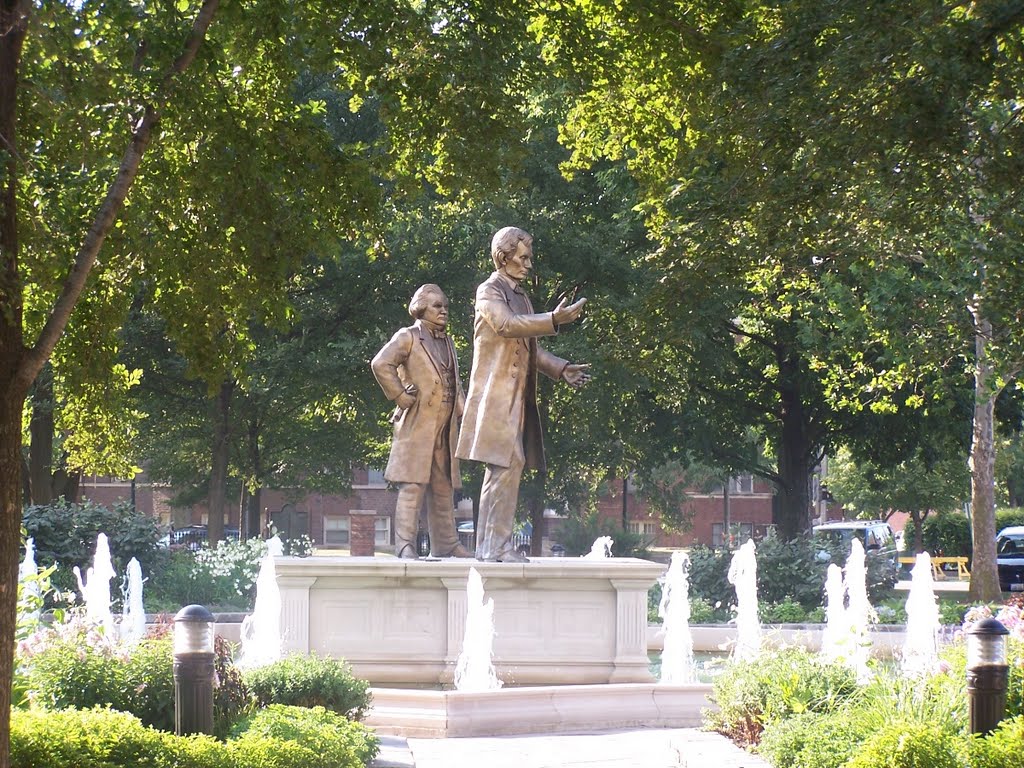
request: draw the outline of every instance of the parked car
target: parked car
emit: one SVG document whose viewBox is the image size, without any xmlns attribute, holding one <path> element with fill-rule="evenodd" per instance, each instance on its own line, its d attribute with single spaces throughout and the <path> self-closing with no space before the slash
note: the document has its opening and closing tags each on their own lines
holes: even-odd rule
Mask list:
<svg viewBox="0 0 1024 768">
<path fill-rule="evenodd" d="M 191 525 L 176 529 L 172 529 L 158 542 L 161 546 L 173 549 L 186 549 L 197 551 L 208 538 L 207 525 Z M 239 529 L 225 526 L 223 538 L 238 540 L 240 536 Z"/>
<path fill-rule="evenodd" d="M 813 527 L 814 534 L 822 538 L 842 551 L 848 553 L 852 541 L 855 537 L 860 540 L 867 556 L 883 558 L 891 562 L 894 572 L 898 567 L 898 552 L 894 535 L 891 526 L 886 522 L 878 520 L 852 520 L 826 523 Z"/>
<path fill-rule="evenodd" d="M 1024 526 L 1015 526 L 1005 528 L 998 533 L 996 542 L 997 558 L 997 569 L 1000 586 L 1003 591 L 1019 592 L 1024 591 Z"/>
</svg>

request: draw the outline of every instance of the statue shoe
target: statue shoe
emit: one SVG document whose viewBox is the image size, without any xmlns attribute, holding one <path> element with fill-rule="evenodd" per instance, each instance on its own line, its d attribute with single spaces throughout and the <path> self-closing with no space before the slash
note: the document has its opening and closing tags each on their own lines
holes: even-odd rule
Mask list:
<svg viewBox="0 0 1024 768">
<path fill-rule="evenodd" d="M 444 558 L 471 558 L 475 556 L 461 544 L 457 543 L 447 554 L 437 554 L 431 553 L 431 557 Z"/>
<path fill-rule="evenodd" d="M 408 542 L 398 548 L 396 552 L 396 557 L 403 559 L 419 559 L 414 544 Z"/>
<path fill-rule="evenodd" d="M 522 552 L 512 549 L 514 550 L 508 550 L 500 554 L 497 559 L 498 561 L 506 563 L 526 563 L 530 561 Z"/>
</svg>

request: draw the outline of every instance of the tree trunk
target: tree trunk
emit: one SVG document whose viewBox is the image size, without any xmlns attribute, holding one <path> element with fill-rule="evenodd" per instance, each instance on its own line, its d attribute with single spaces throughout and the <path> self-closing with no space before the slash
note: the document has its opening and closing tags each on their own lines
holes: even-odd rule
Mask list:
<svg viewBox="0 0 1024 768">
<path fill-rule="evenodd" d="M 810 498 L 808 484 L 811 472 L 809 440 L 804 407 L 798 387 L 792 384 L 798 377 L 795 362 L 780 354 L 779 358 L 781 406 L 780 410 L 781 432 L 778 461 L 778 502 L 773 509 L 774 521 L 779 537 L 788 541 L 802 536 L 811 529 Z"/>
<path fill-rule="evenodd" d="M 1001 599 L 996 563 L 996 548 L 994 476 L 995 458 L 994 427 L 994 406 L 997 392 L 992 381 L 992 367 L 987 352 L 987 342 L 992 332 L 991 322 L 982 315 L 980 308 L 971 309 L 975 322 L 975 398 L 972 443 L 970 456 L 973 551 L 971 571 L 970 597 L 972 601 L 993 602 Z"/>
<path fill-rule="evenodd" d="M 208 497 L 208 520 L 207 531 L 209 544 L 212 548 L 223 538 L 227 495 L 227 475 L 229 459 L 230 417 L 230 404 L 235 382 L 229 378 L 222 383 L 217 396 L 213 401 L 212 415 L 213 429 L 211 452 L 211 470 Z"/>
<path fill-rule="evenodd" d="M 17 204 L 16 198 L 18 162 L 16 130 L 17 94 L 20 56 L 27 27 L 27 17 L 31 4 L 22 0 L 0 0 L 0 155 L 3 159 L 3 176 L 0 185 L 0 359 L 3 363 L 0 367 L 0 768 L 10 768 L 10 712 L 16 627 L 17 579 L 20 556 L 20 535 L 22 504 L 22 414 L 30 382 L 21 371 L 25 353 L 22 324 L 22 289 L 18 265 Z"/>
<path fill-rule="evenodd" d="M 727 551 L 731 549 L 730 533 L 731 521 L 730 496 L 730 487 L 731 477 L 726 477 L 723 486 L 723 533 L 722 542 L 723 546 Z"/>
<path fill-rule="evenodd" d="M 20 535 L 22 500 L 20 475 L 22 438 L 21 419 L 25 394 L 20 394 L 9 386 L 10 378 L 5 376 L 2 391 L 4 396 L 0 400 L 0 569 L 0 637 L 7 638 L 7 642 L 0 643 L 0 734 L 0 766 L 6 768 L 10 765 L 9 754 L 9 718 L 11 699 L 11 682 L 13 675 L 14 638 L 16 625 L 16 610 L 18 569 L 20 558 Z M 6 353 L 5 345 L 0 345 L 0 356 Z"/>
<path fill-rule="evenodd" d="M 251 477 L 251 486 L 253 490 L 247 493 L 246 506 L 244 510 L 246 537 L 260 536 L 261 532 L 260 513 L 262 481 L 262 456 L 259 442 L 260 426 L 257 418 L 250 418 L 248 425 L 248 435 Z"/>
<path fill-rule="evenodd" d="M 54 499 L 52 462 L 55 425 L 53 412 L 54 400 L 52 370 L 48 363 L 37 378 L 30 398 L 31 404 L 29 459 L 29 485 L 31 489 L 30 504 L 48 504 Z"/>
<path fill-rule="evenodd" d="M 923 526 L 924 518 L 919 511 L 911 511 L 911 518 L 914 527 L 913 536 L 913 552 L 915 555 L 924 551 L 923 536 Z"/>
<path fill-rule="evenodd" d="M 0 360 L 4 361 L 0 369 L 0 768 L 10 767 L 10 709 L 13 666 L 22 501 L 22 415 L 28 391 L 56 346 L 80 297 L 100 249 L 115 220 L 132 185 L 158 119 L 160 105 L 148 105 L 131 138 L 116 175 L 81 244 L 60 293 L 32 347 L 25 347 L 22 322 L 23 287 L 18 262 L 17 216 L 17 175 L 20 158 L 16 132 L 20 58 L 33 5 L 32 0 L 0 0 L 0 156 L 3 160 L 3 174 L 0 183 Z M 219 0 L 204 0 L 178 58 L 165 75 L 162 95 L 166 97 L 175 76 L 190 67 L 218 7 Z"/>
</svg>

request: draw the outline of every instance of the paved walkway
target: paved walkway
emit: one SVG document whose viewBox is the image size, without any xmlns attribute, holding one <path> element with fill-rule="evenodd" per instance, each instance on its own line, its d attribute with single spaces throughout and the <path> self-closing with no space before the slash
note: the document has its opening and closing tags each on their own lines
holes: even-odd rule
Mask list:
<svg viewBox="0 0 1024 768">
<path fill-rule="evenodd" d="M 581 734 L 433 739 L 422 739 L 381 736 L 381 753 L 371 768 L 769 768 L 766 761 L 739 748 L 720 735 L 693 729 L 634 729 L 621 731 Z"/>
</svg>

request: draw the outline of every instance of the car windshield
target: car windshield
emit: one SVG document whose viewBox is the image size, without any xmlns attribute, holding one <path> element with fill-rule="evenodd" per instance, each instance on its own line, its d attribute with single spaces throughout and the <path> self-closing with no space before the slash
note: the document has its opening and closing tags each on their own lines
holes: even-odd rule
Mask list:
<svg viewBox="0 0 1024 768">
<path fill-rule="evenodd" d="M 997 556 L 1003 558 L 1024 558 L 1024 534 L 1002 535 L 997 540 Z"/>
<path fill-rule="evenodd" d="M 853 538 L 855 533 L 854 529 L 825 529 L 817 531 L 817 535 L 821 536 L 833 543 L 843 545 L 849 545 Z"/>
</svg>

